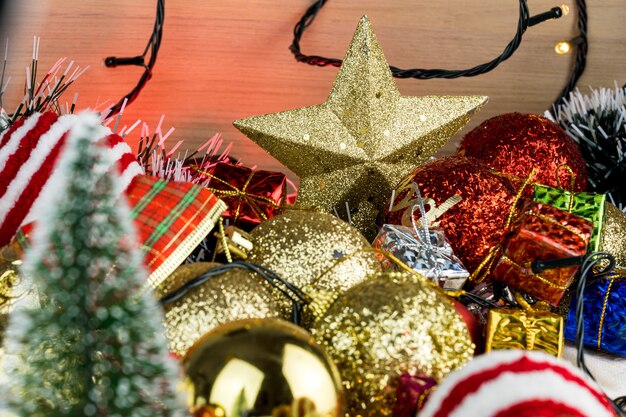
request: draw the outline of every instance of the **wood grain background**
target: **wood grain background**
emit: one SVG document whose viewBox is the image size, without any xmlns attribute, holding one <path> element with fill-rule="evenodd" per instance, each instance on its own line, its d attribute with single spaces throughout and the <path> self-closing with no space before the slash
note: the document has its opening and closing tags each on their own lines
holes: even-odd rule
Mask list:
<svg viewBox="0 0 626 417">
<path fill-rule="evenodd" d="M 194 148 L 216 132 L 221 132 L 225 140 L 234 142 L 234 153 L 247 164 L 269 169 L 287 170 L 231 126 L 233 119 L 315 104 L 325 100 L 337 72 L 336 68 L 319 68 L 297 63 L 287 49 L 291 42 L 293 26 L 312 0 L 223 0 L 219 1 L 167 0 L 164 37 L 154 76 L 138 99 L 126 112 L 124 122 L 131 124 L 139 117 L 154 128 L 162 114 L 166 115 L 164 128 L 176 127 L 171 143 L 184 138 L 186 148 Z M 517 0 L 442 0 L 435 2 L 400 0 L 332 0 L 324 7 L 315 23 L 305 35 L 302 45 L 304 53 L 343 57 L 360 15 L 368 14 L 389 62 L 399 67 L 460 69 L 480 64 L 500 54 L 515 32 L 518 4 Z M 78 107 L 92 106 L 106 98 L 115 101 L 133 87 L 142 70 L 130 67 L 111 69 L 104 67 L 103 58 L 110 55 L 133 56 L 143 51 L 153 24 L 156 0 L 10 0 L 3 30 L 10 39 L 8 72 L 14 78 L 4 102 L 10 110 L 21 99 L 24 67 L 30 63 L 32 35 L 41 35 L 40 68 L 43 72 L 60 57 L 65 56 L 83 66 L 92 66 L 74 88 L 80 93 Z M 396 80 L 403 95 L 455 95 L 478 94 L 490 96 L 490 102 L 441 153 L 453 153 L 460 136 L 469 128 L 494 115 L 512 111 L 540 113 L 550 106 L 567 78 L 573 55 L 556 55 L 554 45 L 575 35 L 575 11 L 567 16 L 529 29 L 519 50 L 512 58 L 490 73 L 479 77 L 450 80 Z M 626 5 L 624 0 L 589 0 L 589 64 L 579 86 L 612 86 L 615 79 L 622 85 L 626 80 Z M 531 14 L 537 14 L 559 4 L 550 2 L 530 0 Z M 574 11 L 571 0 L 566 3 Z"/>
</svg>

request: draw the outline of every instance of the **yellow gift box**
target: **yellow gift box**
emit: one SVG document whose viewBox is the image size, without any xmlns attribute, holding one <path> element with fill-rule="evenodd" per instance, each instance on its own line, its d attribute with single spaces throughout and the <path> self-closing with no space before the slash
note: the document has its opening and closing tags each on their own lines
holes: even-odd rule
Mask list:
<svg viewBox="0 0 626 417">
<path fill-rule="evenodd" d="M 510 308 L 497 308 L 489 311 L 486 335 L 486 351 L 515 349 L 530 350 L 539 350 L 560 358 L 562 354 L 564 342 L 564 322 L 562 317 L 548 311 L 523 310 Z"/>
</svg>

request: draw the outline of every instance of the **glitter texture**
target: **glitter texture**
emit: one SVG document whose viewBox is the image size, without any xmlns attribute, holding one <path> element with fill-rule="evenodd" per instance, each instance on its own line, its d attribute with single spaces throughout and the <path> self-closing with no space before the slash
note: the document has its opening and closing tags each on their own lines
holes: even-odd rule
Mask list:
<svg viewBox="0 0 626 417">
<path fill-rule="evenodd" d="M 461 201 L 435 219 L 440 225 L 454 252 L 470 272 L 474 271 L 488 253 L 491 247 L 500 243 L 504 236 L 507 217 L 516 194 L 514 187 L 506 178 L 496 175 L 488 168 L 475 159 L 456 156 L 434 160 L 420 167 L 406 177 L 396 189 L 396 199 L 392 208 L 386 217 L 386 223 L 410 225 L 411 208 L 416 198 L 412 186 L 413 182 L 417 183 L 423 197 L 433 199 L 438 207 L 455 195 L 462 197 Z M 408 215 L 408 224 L 406 218 L 405 211 Z"/>
<path fill-rule="evenodd" d="M 191 289 L 181 298 L 165 306 L 165 315 L 166 335 L 169 341 L 170 350 L 180 355 L 184 355 L 191 346 L 207 332 L 222 324 L 235 320 L 247 318 L 278 318 L 282 317 L 273 292 L 260 277 L 244 270 L 231 270 L 220 275 L 211 277 L 205 282 L 197 287 Z M 209 269 L 205 263 L 201 268 L 193 264 L 181 267 L 165 281 L 169 289 L 174 290 L 189 280 L 196 277 Z"/>
<path fill-rule="evenodd" d="M 233 123 L 238 129 L 297 174 L 301 180 L 297 203 L 304 208 L 322 208 L 328 211 L 336 208 L 342 216 L 345 202 L 349 203 L 354 225 L 372 239 L 376 234 L 373 223 L 396 183 L 411 170 L 437 152 L 470 118 L 488 99 L 484 96 L 444 96 L 402 97 L 396 86 L 380 46 L 367 18 L 363 17 L 358 26 L 327 101 L 323 104 L 238 120 Z"/>
<path fill-rule="evenodd" d="M 463 139 L 457 152 L 461 155 L 475 157 L 487 165 L 501 172 L 521 177 L 527 177 L 533 168 L 539 169 L 533 181 L 555 188 L 561 188 L 556 179 L 557 168 L 561 165 L 568 165 L 575 174 L 574 191 L 587 191 L 587 172 L 585 162 L 578 146 L 563 130 L 559 125 L 543 117 L 532 114 L 508 113 L 487 120 L 467 134 Z M 564 170 L 559 170 L 560 185 L 569 189 L 570 175 Z"/>
<path fill-rule="evenodd" d="M 220 263 L 212 262 L 198 262 L 194 263 L 181 265 L 160 284 L 155 290 L 155 298 L 160 299 L 168 294 L 177 290 L 190 280 L 197 277 L 211 269 L 220 265 Z"/>
<path fill-rule="evenodd" d="M 352 416 L 390 416 L 393 409 L 398 378 L 403 374 L 430 376 L 440 380 L 452 371 L 461 367 L 472 357 L 474 350 L 466 325 L 455 310 L 453 304 L 435 286 L 424 278 L 420 280 L 409 274 L 390 273 L 374 275 L 364 282 L 350 289 L 332 305 L 323 318 L 319 320 L 313 332 L 319 342 L 323 344 L 339 368 L 347 395 L 348 414 Z"/>
<path fill-rule="evenodd" d="M 266 266 L 313 297 L 320 296 L 333 299 L 351 287 L 361 282 L 370 274 L 381 271 L 381 265 L 374 253 L 354 253 L 371 247 L 365 238 L 353 227 L 332 215 L 324 213 L 299 210 L 290 210 L 260 224 L 251 233 L 253 248 L 249 255 L 249 261 Z M 277 298 L 277 302 L 281 303 L 283 311 L 287 318 L 291 311 L 291 303 L 283 298 Z M 305 309 L 305 324 L 315 321 L 310 315 L 316 315 L 322 312 Z"/>
<path fill-rule="evenodd" d="M 605 224 L 604 225 L 605 229 L 602 238 L 601 249 L 610 253 L 615 257 L 616 263 L 619 266 L 626 268 L 626 214 L 613 204 L 606 202 Z"/>
</svg>

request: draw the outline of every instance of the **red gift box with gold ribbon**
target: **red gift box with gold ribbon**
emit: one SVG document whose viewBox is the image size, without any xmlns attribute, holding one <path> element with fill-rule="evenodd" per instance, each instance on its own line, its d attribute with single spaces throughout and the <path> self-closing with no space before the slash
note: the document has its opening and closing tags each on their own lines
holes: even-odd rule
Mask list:
<svg viewBox="0 0 626 417">
<path fill-rule="evenodd" d="M 244 166 L 227 163 L 218 163 L 211 173 L 196 169 L 197 172 L 210 179 L 207 188 L 229 206 L 223 214 L 224 218 L 230 219 L 231 223 L 245 229 L 249 229 L 270 218 L 282 212 L 284 204 L 286 204 L 287 182 L 287 177 L 283 173 L 260 170 L 253 170 Z"/>
<path fill-rule="evenodd" d="M 492 272 L 493 279 L 506 284 L 513 288 L 557 306 L 566 290 L 570 285 L 579 267 L 572 266 L 548 269 L 536 274 L 532 269 L 532 262 L 539 260 L 550 260 L 580 256 L 586 253 L 593 226 L 591 222 L 567 212 L 545 204 L 529 201 L 523 208 L 519 216 L 512 225 L 502 249 L 502 254 Z"/>
</svg>

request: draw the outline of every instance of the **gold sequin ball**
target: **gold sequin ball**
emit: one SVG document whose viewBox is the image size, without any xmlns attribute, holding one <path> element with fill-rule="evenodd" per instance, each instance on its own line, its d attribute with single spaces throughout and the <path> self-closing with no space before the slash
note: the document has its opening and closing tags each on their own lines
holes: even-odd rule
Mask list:
<svg viewBox="0 0 626 417">
<path fill-rule="evenodd" d="M 383 273 L 375 275 L 350 289 L 337 300 L 317 323 L 312 333 L 325 348 L 340 370 L 347 397 L 347 410 L 349 415 L 369 417 L 380 416 L 390 416 L 395 402 L 395 391 L 398 377 L 405 372 L 414 375 L 427 375 L 440 380 L 452 371 L 463 366 L 473 355 L 474 347 L 465 324 L 445 295 L 432 284 L 409 274 L 399 273 Z"/>
<path fill-rule="evenodd" d="M 381 265 L 374 253 L 364 251 L 372 248 L 366 239 L 353 227 L 332 215 L 320 212 L 297 210 L 290 210 L 262 223 L 251 232 L 253 246 L 248 261 L 266 266 L 311 296 L 314 300 L 311 306 L 304 311 L 304 325 L 308 327 L 332 300 L 353 286 L 363 281 L 368 275 L 381 271 Z M 281 305 L 286 319 L 291 315 L 291 304 L 287 299 L 276 297 Z"/>
<path fill-rule="evenodd" d="M 606 251 L 612 254 L 615 258 L 617 265 L 622 267 L 626 267 L 626 213 L 622 212 L 619 208 L 607 201 L 603 238 L 602 236 L 602 250 Z"/>
<path fill-rule="evenodd" d="M 183 356 L 191 346 L 207 332 L 221 325 L 234 320 L 249 318 L 281 317 L 281 313 L 273 292 L 256 274 L 243 270 L 234 269 L 209 278 L 199 286 L 192 288 L 180 298 L 164 305 L 166 333 L 170 350 Z M 180 266 L 165 282 L 157 293 L 159 298 L 177 289 L 185 283 L 220 264 L 202 263 Z"/>
</svg>

